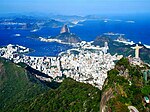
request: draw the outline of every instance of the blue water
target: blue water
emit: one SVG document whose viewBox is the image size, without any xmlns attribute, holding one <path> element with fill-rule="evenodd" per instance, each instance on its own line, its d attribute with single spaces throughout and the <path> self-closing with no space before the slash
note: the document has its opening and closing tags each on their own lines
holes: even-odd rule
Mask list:
<svg viewBox="0 0 150 112">
<path fill-rule="evenodd" d="M 103 33 L 110 32 L 117 33 L 121 33 L 125 34 L 125 38 L 129 39 L 135 42 L 139 42 L 140 40 L 143 44 L 147 44 L 150 45 L 150 22 L 148 19 L 147 21 L 135 20 L 135 23 L 128 23 L 124 21 L 111 21 L 105 22 L 101 20 L 97 20 L 95 21 L 87 21 L 81 24 L 85 25 L 83 26 L 77 26 L 71 29 L 71 31 L 79 35 L 83 40 L 90 41 L 94 40 L 98 35 L 102 35 Z"/>
<path fill-rule="evenodd" d="M 3 30 L 3 32 L 0 32 L 1 37 L 0 40 L 0 46 L 4 46 L 10 44 L 16 44 L 24 46 L 32 49 L 33 50 L 35 51 L 27 55 L 34 56 L 57 56 L 60 52 L 65 51 L 68 49 L 72 48 L 71 46 L 67 45 L 60 44 L 55 42 L 50 43 L 46 42 L 42 42 L 36 38 L 29 38 L 26 36 L 30 34 L 30 31 L 19 30 L 15 31 L 9 30 Z M 20 33 L 21 35 L 21 37 L 18 37 L 12 36 L 17 33 Z M 40 33 L 39 34 L 40 36 Z"/>
<path fill-rule="evenodd" d="M 107 32 L 119 33 L 123 33 L 127 39 L 129 39 L 135 42 L 139 42 L 140 41 L 144 44 L 150 45 L 150 23 L 149 19 L 143 18 L 145 19 L 137 18 L 139 19 L 134 19 L 135 23 L 128 23 L 126 22 L 128 19 L 120 21 L 113 21 L 116 19 L 110 20 L 107 22 L 102 21 L 104 20 L 89 20 L 84 22 L 78 23 L 82 25 L 80 25 L 74 26 L 76 27 L 71 27 L 70 30 L 72 32 L 79 36 L 83 40 L 89 41 L 93 41 L 97 36 Z M 28 30 L 0 30 L 0 46 L 4 46 L 8 44 L 18 44 L 23 46 L 28 47 L 34 50 L 36 50 L 35 51 L 27 55 L 38 56 L 54 56 L 58 55 L 59 52 L 64 51 L 71 48 L 71 46 L 59 44 L 57 43 L 50 43 L 42 42 L 35 38 L 27 38 L 28 36 L 35 35 L 38 37 L 40 36 L 45 37 L 51 36 L 55 36 L 59 34 L 60 28 L 44 28 L 38 31 L 39 32 L 32 33 Z M 12 35 L 16 34 L 18 34 L 17 33 L 21 34 L 21 37 L 16 37 Z"/>
</svg>

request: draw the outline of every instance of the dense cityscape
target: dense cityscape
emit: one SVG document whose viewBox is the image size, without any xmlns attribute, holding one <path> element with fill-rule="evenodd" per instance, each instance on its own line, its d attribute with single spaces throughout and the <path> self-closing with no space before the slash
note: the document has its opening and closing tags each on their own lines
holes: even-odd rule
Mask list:
<svg viewBox="0 0 150 112">
<path fill-rule="evenodd" d="M 29 52 L 29 48 L 21 47 L 23 46 L 13 45 L 9 44 L 7 47 L 3 48 L 0 49 L 1 53 L 1 57 L 3 57 L 10 60 L 13 60 L 14 63 L 18 63 L 20 62 L 25 63 L 35 69 L 41 72 L 46 74 L 52 78 L 45 78 L 38 76 L 36 77 L 41 79 L 42 80 L 49 81 L 51 82 L 53 80 L 58 82 L 62 82 L 62 77 L 64 74 L 67 78 L 68 77 L 72 78 L 77 81 L 91 84 L 96 87 L 97 87 L 101 90 L 105 80 L 107 77 L 107 72 L 112 69 L 113 69 L 115 65 L 114 61 L 118 60 L 122 58 L 122 56 L 116 55 L 113 56 L 109 53 L 107 53 L 108 47 L 107 43 L 104 44 L 106 44 L 103 48 L 98 47 L 94 47 L 90 42 L 80 42 L 82 43 L 78 43 L 79 48 L 70 49 L 65 52 L 61 52 L 58 57 L 39 57 L 27 56 L 20 53 L 25 53 Z"/>
<path fill-rule="evenodd" d="M 94 1 L 86 0 L 41 0 L 20 0 L 2 0 L 0 3 L 0 81 L 0 112 L 150 112 L 150 37 L 150 6 L 150 1 L 146 0 L 126 0 L 122 1 L 118 0 L 92 0 Z"/>
</svg>

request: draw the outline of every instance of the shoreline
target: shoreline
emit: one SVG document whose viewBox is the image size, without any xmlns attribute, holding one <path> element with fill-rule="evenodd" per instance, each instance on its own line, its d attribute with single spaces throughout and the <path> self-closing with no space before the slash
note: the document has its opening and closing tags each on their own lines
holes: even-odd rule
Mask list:
<svg viewBox="0 0 150 112">
<path fill-rule="evenodd" d="M 132 45 L 137 44 L 135 42 L 131 41 L 126 41 L 114 40 L 114 41 L 122 43 L 126 45 Z M 143 45 L 148 49 L 150 49 L 150 45 L 144 44 L 141 45 Z M 139 44 L 142 44 L 140 43 L 139 41 Z"/>
</svg>

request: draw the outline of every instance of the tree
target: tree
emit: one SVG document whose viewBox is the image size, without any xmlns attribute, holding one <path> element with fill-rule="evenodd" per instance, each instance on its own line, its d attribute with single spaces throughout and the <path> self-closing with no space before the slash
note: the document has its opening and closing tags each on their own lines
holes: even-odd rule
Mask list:
<svg viewBox="0 0 150 112">
<path fill-rule="evenodd" d="M 150 85 L 148 85 L 144 86 L 141 90 L 141 92 L 145 95 L 149 95 L 150 93 Z"/>
</svg>

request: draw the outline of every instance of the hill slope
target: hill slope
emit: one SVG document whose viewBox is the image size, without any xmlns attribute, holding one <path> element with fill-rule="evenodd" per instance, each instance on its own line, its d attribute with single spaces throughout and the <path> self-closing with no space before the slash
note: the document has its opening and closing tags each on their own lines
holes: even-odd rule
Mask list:
<svg viewBox="0 0 150 112">
<path fill-rule="evenodd" d="M 24 69 L 18 66 L 17 66 L 13 63 L 6 60 L 0 58 L 0 92 L 1 90 L 0 99 L 0 111 L 9 111 L 17 104 L 21 102 L 25 102 L 32 98 L 37 96 L 39 94 L 47 90 L 48 88 L 41 84 L 40 82 Z"/>
<path fill-rule="evenodd" d="M 80 83 L 75 81 L 71 79 L 65 79 L 61 85 L 56 89 L 51 89 L 44 85 L 32 75 L 23 68 L 9 61 L 2 59 L 0 59 L 0 92 L 1 90 L 0 99 L 0 111 L 3 112 L 24 112 L 28 111 L 37 112 L 41 111 L 42 112 L 46 112 L 50 111 L 53 112 L 72 111 L 76 112 L 83 111 L 93 111 L 95 112 L 99 110 L 101 91 L 98 89 L 88 84 Z"/>
<path fill-rule="evenodd" d="M 103 90 L 101 104 L 101 110 L 102 108 L 104 109 L 108 112 L 128 112 L 128 106 L 134 106 L 141 112 L 149 112 L 150 110 L 150 105 L 146 104 L 143 99 L 144 99 L 144 96 L 149 96 L 150 92 L 150 82 L 148 82 L 146 83 L 143 79 L 143 75 L 141 71 L 149 68 L 145 66 L 145 67 L 134 66 L 130 65 L 127 59 L 126 58 L 122 58 L 121 60 L 117 62 L 115 68 L 109 71 L 107 80 Z M 103 98 L 106 97 L 107 99 L 107 101 Z"/>
<path fill-rule="evenodd" d="M 72 33 L 62 33 L 58 35 L 59 36 L 53 37 L 52 38 L 61 40 L 61 41 L 69 43 L 76 43 L 81 42 L 80 36 L 79 38 L 77 35 L 76 35 Z"/>
<path fill-rule="evenodd" d="M 95 112 L 99 111 L 99 107 L 100 95 L 100 90 L 91 86 L 91 85 L 86 84 L 77 82 L 71 79 L 65 79 L 59 88 L 55 90 L 50 90 L 45 93 L 40 95 L 36 98 L 26 103 L 21 103 L 16 109 L 16 111 L 22 111 L 20 110 L 30 111 L 34 111 L 49 112 L 47 111 L 56 112 L 72 112 L 87 111 L 87 112 L 91 111 Z"/>
</svg>

